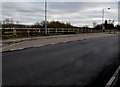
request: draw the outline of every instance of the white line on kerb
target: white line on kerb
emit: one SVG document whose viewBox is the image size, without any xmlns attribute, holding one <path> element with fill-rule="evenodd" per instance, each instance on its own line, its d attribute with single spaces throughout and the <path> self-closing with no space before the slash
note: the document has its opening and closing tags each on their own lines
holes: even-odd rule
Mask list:
<svg viewBox="0 0 120 87">
<path fill-rule="evenodd" d="M 35 47 L 40 47 L 45 45 L 38 45 L 36 46 L 32 46 Z"/>
</svg>

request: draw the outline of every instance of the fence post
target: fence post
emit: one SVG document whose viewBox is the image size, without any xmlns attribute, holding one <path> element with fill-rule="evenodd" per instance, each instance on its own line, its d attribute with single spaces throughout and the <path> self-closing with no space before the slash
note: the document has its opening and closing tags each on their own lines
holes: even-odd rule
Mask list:
<svg viewBox="0 0 120 87">
<path fill-rule="evenodd" d="M 13 28 L 13 35 L 16 35 L 16 30 L 17 29 Z"/>
<path fill-rule="evenodd" d="M 68 30 L 67 30 L 69 34 L 69 29 L 70 28 L 67 28 Z"/>
<path fill-rule="evenodd" d="M 64 33 L 64 28 L 62 28 L 62 33 Z"/>
<path fill-rule="evenodd" d="M 39 28 L 39 34 L 41 32 Z"/>
<path fill-rule="evenodd" d="M 57 27 L 55 32 L 57 33 Z"/>
<path fill-rule="evenodd" d="M 49 35 L 49 27 L 47 30 L 47 31 Z"/>
<path fill-rule="evenodd" d="M 29 37 L 29 28 L 27 31 Z"/>
</svg>

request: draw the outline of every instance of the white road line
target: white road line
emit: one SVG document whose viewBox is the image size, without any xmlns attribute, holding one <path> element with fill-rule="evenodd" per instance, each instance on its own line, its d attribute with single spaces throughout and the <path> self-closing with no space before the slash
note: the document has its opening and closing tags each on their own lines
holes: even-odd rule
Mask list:
<svg viewBox="0 0 120 87">
<path fill-rule="evenodd" d="M 113 82 L 115 79 L 115 77 L 112 77 L 107 84 L 107 86 L 110 86 Z"/>
<path fill-rule="evenodd" d="M 111 87 L 112 84 L 118 75 L 118 74 L 120 70 L 120 65 L 118 68 L 111 78 L 108 82 L 105 87 Z"/>
<path fill-rule="evenodd" d="M 45 45 L 38 45 L 36 46 L 32 46 L 35 47 L 40 47 Z"/>
<path fill-rule="evenodd" d="M 63 43 L 66 43 L 71 41 L 63 41 Z"/>
<path fill-rule="evenodd" d="M 50 43 L 50 45 L 53 45 L 58 43 Z"/>
</svg>

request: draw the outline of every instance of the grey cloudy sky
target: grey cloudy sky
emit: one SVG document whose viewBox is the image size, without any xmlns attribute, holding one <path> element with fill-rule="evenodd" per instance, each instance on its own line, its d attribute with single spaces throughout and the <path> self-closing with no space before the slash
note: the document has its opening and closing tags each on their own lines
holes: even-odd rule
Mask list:
<svg viewBox="0 0 120 87">
<path fill-rule="evenodd" d="M 65 23 L 68 22 L 76 26 L 83 26 L 88 25 L 92 27 L 93 23 L 93 21 L 97 22 L 98 24 L 101 23 L 102 10 L 104 7 L 105 11 L 105 19 L 111 19 L 115 20 L 115 24 L 117 24 L 118 18 L 118 2 L 114 2 L 110 1 L 112 2 L 50 2 L 48 0 L 48 21 L 60 21 Z M 14 18 L 12 19 L 20 21 L 20 23 L 25 24 L 33 24 L 37 21 L 41 21 L 44 20 L 44 2 L 37 2 L 37 0 L 34 0 L 34 2 L 26 2 L 24 2 L 28 0 L 24 0 L 23 2 L 19 2 L 19 0 L 16 1 L 18 2 L 14 2 L 11 0 L 4 0 L 6 1 L 2 2 L 2 21 L 5 18 Z M 108 10 L 109 6 L 112 9 Z"/>
<path fill-rule="evenodd" d="M 46 1 L 53 2 L 118 2 L 120 0 L 48 0 Z M 44 2 L 46 0 L 2 0 L 2 2 Z"/>
</svg>

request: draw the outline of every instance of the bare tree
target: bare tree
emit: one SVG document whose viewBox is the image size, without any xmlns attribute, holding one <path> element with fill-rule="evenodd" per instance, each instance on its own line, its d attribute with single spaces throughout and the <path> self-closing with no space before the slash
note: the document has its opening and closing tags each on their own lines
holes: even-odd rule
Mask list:
<svg viewBox="0 0 120 87">
<path fill-rule="evenodd" d="M 2 25 L 2 22 L 0 20 L 0 25 Z"/>
<path fill-rule="evenodd" d="M 14 20 L 11 18 L 6 18 L 3 20 L 3 24 L 14 24 Z"/>
<path fill-rule="evenodd" d="M 19 24 L 21 22 L 17 21 L 16 20 L 16 24 Z"/>
<path fill-rule="evenodd" d="M 94 28 L 97 24 L 94 20 L 93 22 L 93 26 Z"/>
</svg>

